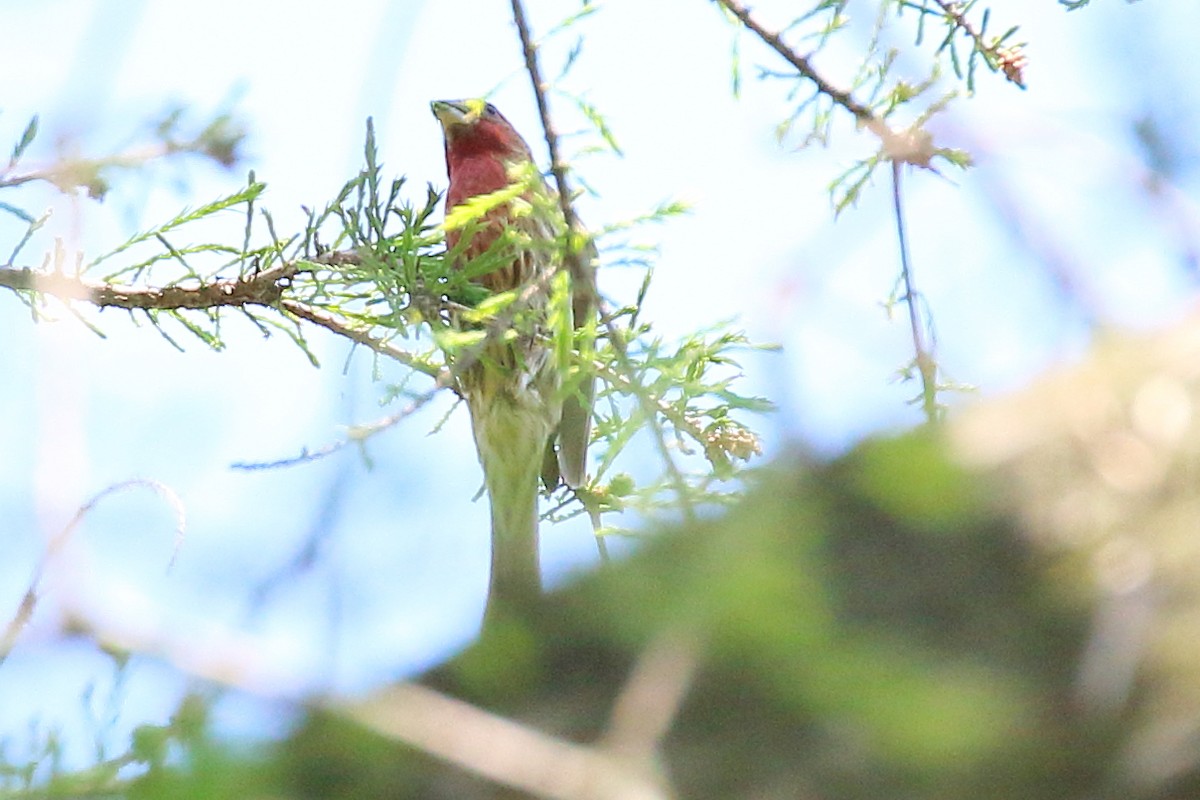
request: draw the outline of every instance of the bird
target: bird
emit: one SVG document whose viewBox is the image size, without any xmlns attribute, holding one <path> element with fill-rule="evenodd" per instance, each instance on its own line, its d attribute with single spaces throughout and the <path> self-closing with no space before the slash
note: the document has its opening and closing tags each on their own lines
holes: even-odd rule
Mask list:
<svg viewBox="0 0 1200 800">
<path fill-rule="evenodd" d="M 491 293 L 518 292 L 520 307 L 486 322 L 511 328 L 491 336 L 457 374 L 458 388 L 467 405 L 490 508 L 491 565 L 484 624 L 526 604 L 541 594 L 537 501 L 539 477 L 550 491 L 561 481 L 574 490 L 584 485 L 595 377 L 584 377 L 570 393 L 561 390 L 566 367 L 555 354 L 549 304 L 552 280 L 564 270 L 564 221 L 555 194 L 538 173 L 529 145 L 494 105 L 481 99 L 432 101 L 431 110 L 442 127 L 447 170 L 445 245 L 452 268 L 466 271 L 472 281 Z M 591 279 L 596 250 L 589 244 L 582 254 L 588 286 L 572 285 L 568 325 L 583 327 L 596 313 Z M 468 219 L 450 224 L 456 210 L 465 206 Z"/>
</svg>

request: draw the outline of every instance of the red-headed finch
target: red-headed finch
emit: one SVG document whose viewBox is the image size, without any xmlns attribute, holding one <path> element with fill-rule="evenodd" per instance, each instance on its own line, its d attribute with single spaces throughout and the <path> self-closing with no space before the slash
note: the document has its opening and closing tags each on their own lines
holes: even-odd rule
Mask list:
<svg viewBox="0 0 1200 800">
<path fill-rule="evenodd" d="M 492 551 L 487 617 L 540 593 L 537 498 L 539 474 L 551 489 L 560 477 L 572 489 L 581 486 L 586 477 L 586 452 L 590 431 L 593 379 L 586 376 L 572 392 L 560 390 L 567 367 L 555 342 L 570 341 L 574 326 L 584 326 L 594 314 L 593 286 L 573 286 L 565 315 L 551 308 L 552 287 L 564 269 L 564 223 L 555 196 L 536 170 L 529 146 L 492 104 L 473 99 L 434 102 L 430 105 L 443 130 L 448 174 L 446 244 L 452 263 L 492 293 L 516 292 L 517 300 L 484 325 L 507 324 L 512 335 L 489 337 L 487 346 L 459 374 L 459 386 L 467 403 L 491 509 Z M 590 271 L 595 252 L 589 248 L 582 259 Z"/>
</svg>

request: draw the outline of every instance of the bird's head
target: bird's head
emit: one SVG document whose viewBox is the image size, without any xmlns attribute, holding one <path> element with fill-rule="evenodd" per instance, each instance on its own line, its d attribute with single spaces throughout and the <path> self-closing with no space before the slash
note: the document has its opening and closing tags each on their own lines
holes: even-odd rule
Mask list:
<svg viewBox="0 0 1200 800">
<path fill-rule="evenodd" d="M 503 115 L 491 104 L 481 99 L 439 100 L 431 103 L 432 112 L 442 126 L 446 146 L 447 160 L 451 164 L 458 159 L 481 155 L 497 157 L 506 161 L 523 159 L 531 160 L 530 148 Z"/>
</svg>

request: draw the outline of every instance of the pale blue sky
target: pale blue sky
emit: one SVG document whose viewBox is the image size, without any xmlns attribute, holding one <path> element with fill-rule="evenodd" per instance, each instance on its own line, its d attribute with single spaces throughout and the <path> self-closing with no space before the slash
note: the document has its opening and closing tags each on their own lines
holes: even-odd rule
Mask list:
<svg viewBox="0 0 1200 800">
<path fill-rule="evenodd" d="M 230 462 L 283 457 L 337 438 L 339 425 L 374 419 L 379 390 L 361 353 L 343 376 L 344 345 L 312 336 L 326 369 L 316 372 L 290 344 L 231 325 L 228 353 L 210 354 L 197 342 L 184 355 L 116 312 L 98 318 L 109 338 L 102 341 L 71 320 L 34 326 L 14 298 L 0 295 L 5 428 L 0 433 L 0 525 L 10 557 L 0 564 L 0 616 L 19 599 L 44 536 L 60 529 L 84 500 L 110 483 L 142 476 L 171 485 L 188 508 L 190 533 L 172 573 L 163 574 L 171 549 L 171 516 L 152 495 L 136 493 L 102 505 L 83 530 L 70 571 L 60 571 L 20 649 L 0 669 L 0 739 L 55 695 L 71 709 L 79 687 L 103 668 L 86 645 L 58 643 L 53 614 L 55 591 L 72 591 L 120 622 L 132 607 L 189 642 L 251 635 L 272 687 L 330 686 L 356 691 L 436 659 L 468 639 L 478 622 L 486 581 L 486 506 L 468 502 L 480 483 L 464 412 L 429 438 L 446 401 L 372 443 L 373 471 L 351 457 L 280 472 L 248 474 L 228 470 Z M 635 216 L 670 198 L 692 203 L 693 214 L 639 234 L 663 251 L 646 314 L 669 336 L 729 317 L 785 351 L 747 360 L 746 389 L 780 401 L 779 418 L 761 421 L 769 452 L 778 452 L 784 430 L 823 452 L 839 452 L 868 432 L 913 424 L 915 387 L 890 380 L 910 356 L 904 317 L 888 320 L 879 304 L 890 292 L 897 268 L 887 182 L 882 174 L 858 208 L 833 221 L 824 185 L 873 143 L 844 129 L 831 149 L 778 146 L 772 130 L 786 112 L 785 85 L 755 81 L 755 65 L 781 66 L 745 37 L 743 98 L 729 94 L 732 31 L 706 0 L 607 3 L 582 29 L 590 39 L 567 84 L 605 112 L 626 157 L 592 156 L 578 165 L 599 196 L 580 202 L 585 218 L 599 224 Z M 1143 200 L 1129 119 L 1155 112 L 1168 129 L 1190 130 L 1197 110 L 1180 88 L 1196 84 L 1187 38 L 1200 13 L 1186 4 L 1104 2 L 1069 16 L 1049 0 L 996 2 L 998 22 L 1020 22 L 1031 45 L 1026 93 L 982 74 L 978 100 L 958 103 L 933 126 L 946 143 L 974 150 L 980 166 L 966 173 L 912 174 L 906 184 L 911 244 L 919 279 L 932 305 L 948 374 L 987 393 L 1007 390 L 1084 347 L 1088 329 L 1078 310 L 1066 305 L 1021 236 L 995 219 L 996 204 L 1016 207 L 1059 251 L 1101 318 L 1144 327 L 1176 316 L 1193 304 L 1194 276 L 1181 267 L 1179 232 L 1194 246 L 1195 152 L 1164 207 Z M 214 0 L 201 4 L 99 0 L 0 1 L 6 46 L 0 62 L 0 145 L 15 140 L 32 112 L 42 114 L 42 138 L 30 159 L 52 156 L 56 143 L 92 155 L 129 145 L 142 126 L 173 103 L 187 104 L 198 119 L 230 102 L 250 129 L 245 160 L 270 187 L 264 201 L 284 230 L 300 224 L 301 206 L 325 203 L 360 164 L 364 118 L 374 116 L 386 170 L 408 175 L 415 190 L 444 183 L 440 135 L 427 101 L 498 90 L 493 99 L 542 154 L 534 108 L 504 1 L 294 3 Z M 187 163 L 162 166 L 119 187 L 104 204 L 57 199 L 35 189 L 5 195 L 4 201 L 56 208 L 51 234 L 93 253 L 180 209 L 232 191 L 245 176 Z M 284 563 L 314 525 L 330 529 L 322 566 L 281 589 L 256 614 L 248 612 L 245 588 Z M 552 582 L 595 559 L 586 525 L 544 530 L 544 554 Z M 181 685 L 168 669 L 139 665 L 130 707 L 152 719 Z M 542 31 L 576 3 L 531 1 L 533 23 Z M 603 274 L 602 288 L 625 300 L 641 276 L 614 269 Z M 858 39 L 819 61 L 839 80 Z M 579 124 L 562 98 L 553 100 L 567 130 Z M 755 9 L 779 22 L 784 3 L 759 2 Z M 0 247 L 13 240 L 11 220 L 0 218 Z M 548 72 L 572 40 L 548 48 Z"/>
</svg>

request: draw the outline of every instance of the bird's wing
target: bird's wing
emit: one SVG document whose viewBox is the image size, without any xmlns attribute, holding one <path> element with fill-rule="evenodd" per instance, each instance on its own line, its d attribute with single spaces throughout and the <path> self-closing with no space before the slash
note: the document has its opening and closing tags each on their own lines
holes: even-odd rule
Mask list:
<svg viewBox="0 0 1200 800">
<path fill-rule="evenodd" d="M 558 436 L 558 467 L 563 480 L 571 489 L 582 486 L 586 478 L 586 457 L 590 436 L 595 388 L 595 377 L 589 370 L 583 377 L 577 388 L 564 398 Z M 594 279 L 597 254 L 594 245 L 589 243 L 588 248 L 579 254 L 581 264 L 586 273 L 585 286 L 573 286 L 572 301 L 574 325 L 578 329 L 587 325 L 594 319 L 596 312 L 596 294 Z"/>
</svg>

